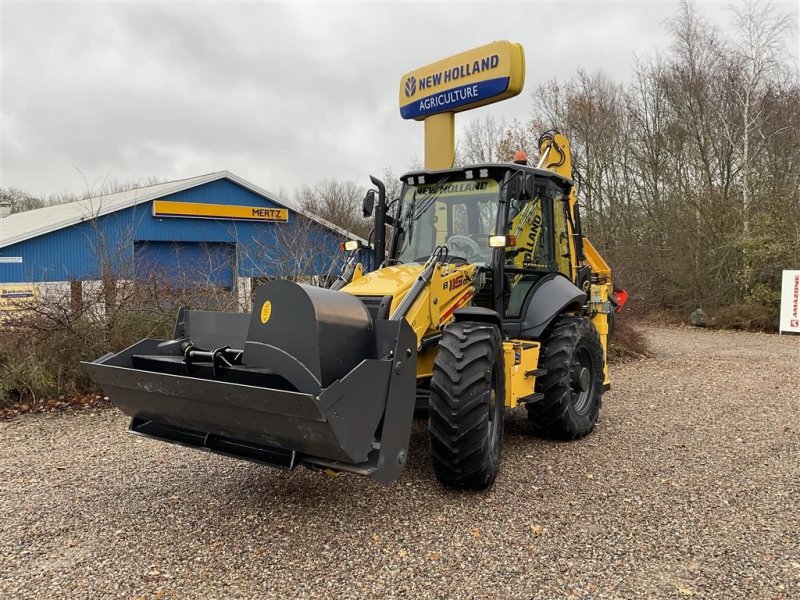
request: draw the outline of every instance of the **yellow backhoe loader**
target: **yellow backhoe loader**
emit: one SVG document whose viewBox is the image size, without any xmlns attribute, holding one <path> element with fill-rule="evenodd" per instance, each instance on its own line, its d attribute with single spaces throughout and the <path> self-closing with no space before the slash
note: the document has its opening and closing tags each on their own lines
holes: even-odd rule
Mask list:
<svg viewBox="0 0 800 600">
<path fill-rule="evenodd" d="M 172 340 L 148 339 L 84 366 L 115 404 L 132 417 L 130 432 L 286 468 L 299 464 L 366 474 L 386 484 L 399 477 L 406 462 L 414 409 L 422 402 L 429 408 L 430 445 L 434 471 L 442 484 L 480 490 L 492 485 L 500 466 L 505 409 L 525 405 L 534 433 L 565 440 L 585 436 L 595 427 L 603 393 L 609 384 L 606 354 L 613 291 L 610 269 L 582 233 L 573 184 L 568 140 L 563 135 L 548 132 L 540 141 L 541 160 L 536 168 L 521 164 L 481 164 L 435 171 L 419 171 L 403 174 L 401 198 L 387 207 L 383 183 L 373 178 L 378 191 L 365 197 L 364 212 L 375 217 L 374 272 L 351 266 L 331 290 L 281 280 L 269 282 L 257 289 L 253 313 L 220 313 L 181 309 Z"/>
<path fill-rule="evenodd" d="M 352 259 L 330 290 L 283 280 L 267 282 L 256 290 L 253 313 L 222 313 L 180 309 L 172 340 L 148 339 L 83 366 L 117 406 L 132 417 L 130 432 L 289 469 L 299 465 L 366 474 L 385 484 L 397 479 L 405 467 L 415 407 L 427 406 L 433 471 L 445 486 L 482 490 L 492 485 L 499 471 L 506 409 L 524 406 L 536 435 L 573 440 L 593 431 L 609 380 L 605 352 L 615 303 L 610 269 L 582 232 L 567 138 L 553 131 L 539 138 L 540 161 L 533 168 L 524 156 L 514 162 L 439 169 L 453 163 L 453 113 L 519 93 L 524 79 L 524 58 L 520 45 L 499 41 L 405 75 L 401 85 L 401 115 L 426 120 L 426 169 L 403 174 L 400 197 L 387 204 L 384 184 L 375 178 L 362 208 L 375 222 L 370 273 Z"/>
</svg>

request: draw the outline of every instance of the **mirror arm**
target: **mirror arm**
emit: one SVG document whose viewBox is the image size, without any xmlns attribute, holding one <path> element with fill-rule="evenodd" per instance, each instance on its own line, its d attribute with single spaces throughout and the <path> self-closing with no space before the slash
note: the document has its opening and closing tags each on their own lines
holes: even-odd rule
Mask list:
<svg viewBox="0 0 800 600">
<path fill-rule="evenodd" d="M 375 206 L 374 214 L 375 216 L 375 242 L 374 255 L 375 263 L 374 268 L 378 269 L 385 260 L 386 242 L 385 244 L 386 228 L 386 193 L 385 186 L 381 180 L 371 175 L 370 180 L 378 188 L 378 200 Z"/>
</svg>

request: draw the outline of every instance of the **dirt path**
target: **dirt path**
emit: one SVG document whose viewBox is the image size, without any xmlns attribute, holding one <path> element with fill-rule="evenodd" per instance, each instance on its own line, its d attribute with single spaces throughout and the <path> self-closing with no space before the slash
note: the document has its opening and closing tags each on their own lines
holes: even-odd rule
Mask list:
<svg viewBox="0 0 800 600">
<path fill-rule="evenodd" d="M 386 488 L 351 474 L 332 479 L 303 469 L 288 473 L 125 435 L 126 418 L 114 410 L 29 416 L 0 424 L 0 598 L 497 598 L 800 598 L 800 337 L 669 329 L 647 330 L 656 358 L 615 367 L 597 430 L 588 438 L 568 445 L 530 438 L 524 413 L 509 414 L 502 472 L 492 491 L 478 495 L 443 491 L 430 471 L 424 421 L 416 422 L 409 468 L 400 481 Z"/>
</svg>

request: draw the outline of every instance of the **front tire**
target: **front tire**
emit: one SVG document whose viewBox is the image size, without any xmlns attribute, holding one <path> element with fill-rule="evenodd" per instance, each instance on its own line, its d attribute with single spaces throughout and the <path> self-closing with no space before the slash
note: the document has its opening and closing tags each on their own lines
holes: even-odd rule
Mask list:
<svg viewBox="0 0 800 600">
<path fill-rule="evenodd" d="M 500 467 L 504 425 L 504 393 L 505 389 L 502 345 L 498 328 L 490 324 L 475 322 L 456 322 L 444 329 L 434 362 L 429 409 L 430 446 L 434 471 L 440 482 L 449 487 L 476 490 L 486 489 L 493 484 Z"/>
<path fill-rule="evenodd" d="M 542 340 L 542 353 L 539 364 L 547 372 L 536 379 L 536 391 L 543 393 L 544 399 L 525 405 L 535 433 L 543 437 L 568 440 L 584 437 L 592 431 L 597 421 L 602 399 L 604 374 L 604 354 L 598 332 L 590 320 L 582 318 L 559 317 L 551 326 Z"/>
</svg>

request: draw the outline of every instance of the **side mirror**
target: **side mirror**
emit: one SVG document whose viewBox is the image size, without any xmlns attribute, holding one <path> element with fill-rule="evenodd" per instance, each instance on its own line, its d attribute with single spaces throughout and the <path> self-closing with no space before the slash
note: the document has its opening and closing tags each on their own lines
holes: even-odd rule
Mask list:
<svg viewBox="0 0 800 600">
<path fill-rule="evenodd" d="M 525 201 L 530 200 L 534 197 L 534 178 L 533 174 L 527 173 L 524 177 L 523 188 L 521 192 L 521 200 Z"/>
<path fill-rule="evenodd" d="M 372 216 L 374 208 L 375 202 L 375 190 L 368 190 L 363 200 L 362 207 L 362 213 L 365 218 Z"/>
</svg>

